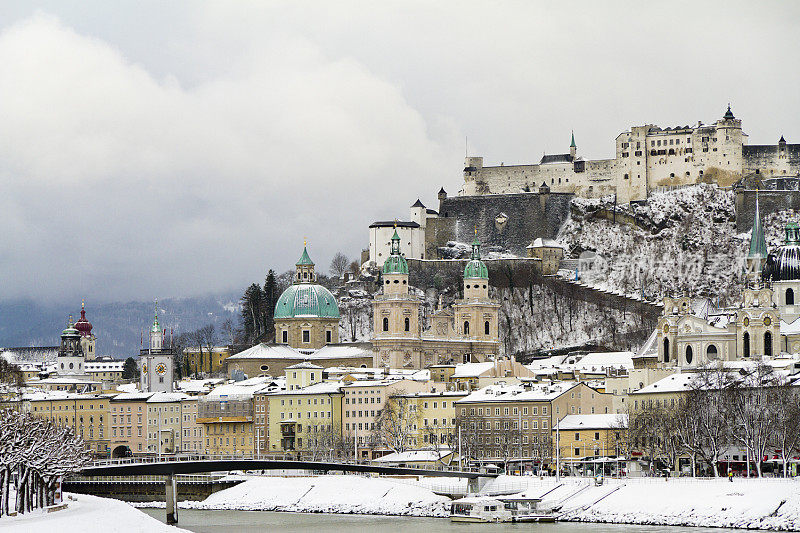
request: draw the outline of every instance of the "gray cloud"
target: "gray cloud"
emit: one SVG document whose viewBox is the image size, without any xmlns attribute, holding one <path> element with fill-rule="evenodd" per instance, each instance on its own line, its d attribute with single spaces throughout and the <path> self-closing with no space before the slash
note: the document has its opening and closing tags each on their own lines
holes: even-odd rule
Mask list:
<svg viewBox="0 0 800 533">
<path fill-rule="evenodd" d="M 800 140 L 797 100 L 800 73 L 791 61 L 800 47 L 800 38 L 792 26 L 799 13 L 794 3 L 668 3 L 645 9 L 634 3 L 587 3 L 562 6 L 526 3 L 383 4 L 378 10 L 345 3 L 172 4 L 164 11 L 155 3 L 65 5 L 55 1 L 34 14 L 26 3 L 0 6 L 0 20 L 9 21 L 0 35 L 0 161 L 0 299 L 27 296 L 43 299 L 88 297 L 105 300 L 193 294 L 240 286 L 263 277 L 266 268 L 288 269 L 298 256 L 303 237 L 309 237 L 311 256 L 324 268 L 337 249 L 354 257 L 367 241 L 366 227 L 372 220 L 407 216 L 407 208 L 418 196 L 431 205 L 440 185 L 457 192 L 466 135 L 472 151 L 490 162 L 529 162 L 566 147 L 570 129 L 575 129 L 580 151 L 591 157 L 611 157 L 614 136 L 634 123 L 673 125 L 718 119 L 729 100 L 753 142 L 775 142 L 781 133 L 792 143 Z"/>
</svg>

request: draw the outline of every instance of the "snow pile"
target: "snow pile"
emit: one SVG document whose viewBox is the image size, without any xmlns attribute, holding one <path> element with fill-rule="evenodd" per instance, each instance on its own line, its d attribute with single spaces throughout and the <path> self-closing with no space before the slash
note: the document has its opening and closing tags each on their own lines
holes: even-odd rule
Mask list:
<svg viewBox="0 0 800 533">
<path fill-rule="evenodd" d="M 255 510 L 352 514 L 373 514 L 441 517 L 448 516 L 450 499 L 437 495 L 426 489 L 396 482 L 383 478 L 372 478 L 348 475 L 290 478 L 268 477 L 254 477 L 238 485 L 213 494 L 201 502 L 182 502 L 181 507 L 212 510 Z"/>
<path fill-rule="evenodd" d="M 592 486 L 562 503 L 562 519 L 578 521 L 637 524 L 784 530 L 797 530 L 800 526 L 800 483 L 793 480 L 777 479 L 737 479 L 732 483 L 725 479 L 713 480 L 674 479 L 667 482 L 660 479 L 648 478 L 619 481 L 613 480 L 600 487 Z"/>
<path fill-rule="evenodd" d="M 0 529 L 4 529 L 29 533 L 138 533 L 189 533 L 186 530 L 167 525 L 145 514 L 122 501 L 81 494 L 72 495 L 75 501 L 67 500 L 68 505 L 67 509 L 51 513 L 45 513 L 39 510 L 33 513 L 10 518 L 6 517 L 0 519 Z"/>
</svg>

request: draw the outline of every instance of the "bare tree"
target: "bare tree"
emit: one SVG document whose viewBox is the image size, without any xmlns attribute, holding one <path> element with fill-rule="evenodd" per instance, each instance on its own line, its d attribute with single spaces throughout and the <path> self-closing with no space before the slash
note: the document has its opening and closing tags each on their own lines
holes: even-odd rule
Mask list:
<svg viewBox="0 0 800 533">
<path fill-rule="evenodd" d="M 349 265 L 350 261 L 342 252 L 337 252 L 331 260 L 330 269 L 329 269 L 331 274 L 336 277 L 341 278 L 347 270 Z"/>
<path fill-rule="evenodd" d="M 379 441 L 394 452 L 402 452 L 408 449 L 412 441 L 412 437 L 419 423 L 420 413 L 416 409 L 416 405 L 405 397 L 403 389 L 399 389 L 390 395 L 376 416 L 376 435 Z"/>
<path fill-rule="evenodd" d="M 772 443 L 780 452 L 783 465 L 783 476 L 788 477 L 788 464 L 791 457 L 800 447 L 800 396 L 793 386 L 782 385 L 773 389 L 770 398 L 770 405 L 773 416 L 773 432 Z"/>
<path fill-rule="evenodd" d="M 220 327 L 220 332 L 230 345 L 234 344 L 235 338 L 235 328 L 231 319 L 226 319 Z"/>
</svg>

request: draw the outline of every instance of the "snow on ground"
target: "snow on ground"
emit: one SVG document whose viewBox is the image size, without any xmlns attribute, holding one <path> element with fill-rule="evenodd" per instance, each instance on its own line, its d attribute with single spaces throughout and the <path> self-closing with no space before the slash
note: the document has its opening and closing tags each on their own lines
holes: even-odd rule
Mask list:
<svg viewBox="0 0 800 533">
<path fill-rule="evenodd" d="M 450 499 L 436 494 L 426 489 L 392 481 L 388 479 L 346 475 L 293 478 L 256 477 L 238 485 L 213 494 L 201 502 L 181 502 L 181 507 L 197 509 L 253 510 L 357 514 L 371 514 L 425 516 L 448 516 Z"/>
<path fill-rule="evenodd" d="M 173 526 L 169 526 L 121 501 L 82 494 L 73 494 L 74 501 L 67 499 L 68 509 L 50 513 L 36 512 L 11 518 L 5 517 L 0 519 L 0 530 L 29 533 L 177 533 L 189 533 L 188 531 Z"/>
<path fill-rule="evenodd" d="M 543 504 L 561 506 L 562 519 L 578 521 L 637 524 L 784 530 L 796 530 L 800 528 L 800 482 L 790 479 L 747 479 L 735 478 L 733 483 L 726 480 L 671 479 L 667 482 L 660 478 L 639 478 L 641 479 L 610 480 L 596 488 L 591 481 L 576 482 L 571 480 L 544 496 Z M 557 486 L 554 481 L 529 487 L 528 495 L 541 495 Z"/>
</svg>

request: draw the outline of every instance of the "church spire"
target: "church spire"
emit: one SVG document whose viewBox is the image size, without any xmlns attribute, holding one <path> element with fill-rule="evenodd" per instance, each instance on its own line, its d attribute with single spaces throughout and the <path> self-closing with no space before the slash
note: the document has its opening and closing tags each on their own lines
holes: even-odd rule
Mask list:
<svg viewBox="0 0 800 533">
<path fill-rule="evenodd" d="M 763 259 L 767 257 L 767 251 L 764 233 L 761 220 L 758 197 L 758 192 L 756 192 L 756 202 L 755 211 L 749 248 L 748 258 L 753 259 Z"/>
<path fill-rule="evenodd" d="M 570 148 L 575 148 L 576 146 L 574 135 L 574 129 L 571 134 L 571 141 Z"/>
</svg>

